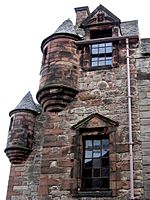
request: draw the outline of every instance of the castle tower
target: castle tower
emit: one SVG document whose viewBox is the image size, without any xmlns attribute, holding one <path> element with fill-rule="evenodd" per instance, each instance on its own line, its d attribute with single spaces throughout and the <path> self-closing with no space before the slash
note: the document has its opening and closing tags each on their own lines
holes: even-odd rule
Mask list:
<svg viewBox="0 0 150 200">
<path fill-rule="evenodd" d="M 123 22 L 105 7 L 100 5 L 90 14 L 88 7 L 84 7 L 76 8 L 76 23 L 75 27 L 68 18 L 52 35 L 43 40 L 41 47 L 43 54 L 43 59 L 40 74 L 41 74 L 40 85 L 36 96 L 39 103 L 40 114 L 29 92 L 14 110 L 10 112 L 11 122 L 8 138 L 8 142 L 5 151 L 11 163 L 11 167 L 7 195 L 7 200 L 82 200 L 127 200 L 131 199 L 144 200 L 150 200 L 150 175 L 149 171 L 150 165 L 150 129 L 149 125 L 150 113 L 149 109 L 150 91 L 149 69 L 150 57 L 150 39 L 139 39 L 138 20 Z"/>
<path fill-rule="evenodd" d="M 33 100 L 32 96 L 30 92 L 28 92 L 14 110 L 13 109 L 10 113 L 11 120 L 9 130 L 7 145 L 5 152 L 9 159 L 12 164 L 18 164 L 24 162 L 28 157 L 28 156 L 32 150 L 32 146 L 34 134 L 34 128 L 35 120 L 36 116 L 39 112 L 36 105 Z"/>
<path fill-rule="evenodd" d="M 37 94 L 37 98 L 38 102 L 42 105 L 44 111 L 60 111 L 64 109 L 74 98 L 78 92 L 78 80 L 79 58 L 77 46 L 74 42 L 80 40 L 80 38 L 76 32 L 70 19 L 64 21 L 62 25 L 51 35 L 47 38 L 42 41 L 41 47 L 43 54 L 43 58 L 40 75 L 41 75 L 39 90 Z"/>
</svg>

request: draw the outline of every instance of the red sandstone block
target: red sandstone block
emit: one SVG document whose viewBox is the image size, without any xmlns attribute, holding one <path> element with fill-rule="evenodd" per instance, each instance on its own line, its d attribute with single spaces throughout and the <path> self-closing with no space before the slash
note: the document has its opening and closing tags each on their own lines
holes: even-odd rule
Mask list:
<svg viewBox="0 0 150 200">
<path fill-rule="evenodd" d="M 48 186 L 44 185 L 40 185 L 39 187 L 38 194 L 41 195 L 48 195 Z"/>
</svg>

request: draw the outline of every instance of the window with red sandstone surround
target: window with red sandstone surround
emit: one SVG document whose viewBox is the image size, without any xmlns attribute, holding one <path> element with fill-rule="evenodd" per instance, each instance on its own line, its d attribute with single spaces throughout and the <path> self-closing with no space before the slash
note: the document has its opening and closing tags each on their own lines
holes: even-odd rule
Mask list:
<svg viewBox="0 0 150 200">
<path fill-rule="evenodd" d="M 82 173 L 82 190 L 89 191 L 101 190 L 101 191 L 105 190 L 109 190 L 109 140 L 108 135 L 98 136 L 97 137 L 93 136 L 84 137 L 83 140 L 83 154 Z"/>
</svg>

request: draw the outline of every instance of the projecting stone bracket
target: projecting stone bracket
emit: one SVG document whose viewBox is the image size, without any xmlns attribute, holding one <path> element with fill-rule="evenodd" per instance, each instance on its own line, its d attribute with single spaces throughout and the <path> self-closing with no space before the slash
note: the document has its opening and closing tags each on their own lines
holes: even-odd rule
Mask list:
<svg viewBox="0 0 150 200">
<path fill-rule="evenodd" d="M 28 157 L 32 150 L 28 148 L 16 145 L 13 146 L 7 147 L 6 147 L 5 151 L 4 151 L 9 159 L 12 165 L 13 164 L 20 164 L 26 161 Z"/>
<path fill-rule="evenodd" d="M 37 94 L 37 99 L 38 101 L 41 105 L 45 113 L 46 112 L 59 112 L 63 110 L 69 103 L 73 101 L 74 98 L 78 92 L 78 90 L 67 86 L 61 85 L 52 85 L 45 87 L 39 90 Z"/>
</svg>

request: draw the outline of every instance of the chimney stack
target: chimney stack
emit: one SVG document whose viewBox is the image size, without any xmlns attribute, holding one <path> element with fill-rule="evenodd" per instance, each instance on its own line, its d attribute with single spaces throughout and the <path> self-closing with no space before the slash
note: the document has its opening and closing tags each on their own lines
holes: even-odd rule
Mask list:
<svg viewBox="0 0 150 200">
<path fill-rule="evenodd" d="M 82 22 L 82 21 L 86 19 L 90 13 L 89 8 L 88 6 L 83 6 L 85 7 L 79 7 L 75 8 L 76 14 L 76 26 L 78 26 L 79 27 Z"/>
</svg>

